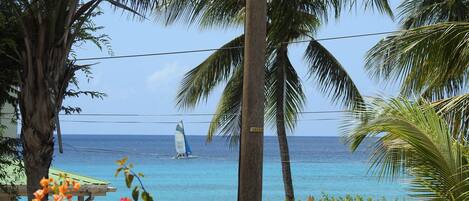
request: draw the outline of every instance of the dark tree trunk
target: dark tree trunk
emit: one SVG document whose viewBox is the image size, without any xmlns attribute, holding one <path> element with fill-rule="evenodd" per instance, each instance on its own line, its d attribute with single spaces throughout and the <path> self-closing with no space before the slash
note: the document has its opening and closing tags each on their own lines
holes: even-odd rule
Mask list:
<svg viewBox="0 0 469 201">
<path fill-rule="evenodd" d="M 53 132 L 55 124 L 53 120 L 55 119 L 54 111 L 55 111 L 54 105 L 51 101 L 50 95 L 45 79 L 35 79 L 30 77 L 22 84 L 20 91 L 20 105 L 22 117 L 22 123 L 21 136 L 23 147 L 24 162 L 27 179 L 27 186 L 28 200 L 34 198 L 33 193 L 40 188 L 39 183 L 40 179 L 44 177 L 48 178 L 48 173 L 53 155 Z"/>
<path fill-rule="evenodd" d="M 25 150 L 23 154 L 24 158 L 24 162 L 27 179 L 27 190 L 28 200 L 32 200 L 34 197 L 33 193 L 37 190 L 41 188 L 38 182 L 44 177 L 48 178 L 49 168 L 52 162 L 53 150 L 53 146 L 52 135 L 50 134 L 50 140 L 41 138 L 43 136 L 47 136 L 48 134 L 43 133 L 35 132 L 33 128 L 23 128 L 22 131 L 23 146 L 24 150 Z"/>
<path fill-rule="evenodd" d="M 73 65 L 65 63 L 68 55 L 68 49 L 52 48 L 45 48 L 39 43 L 29 43 L 31 47 L 37 48 L 26 49 L 24 55 L 28 55 L 23 62 L 24 68 L 20 85 L 19 98 L 19 104 L 22 120 L 21 137 L 22 141 L 24 162 L 27 179 L 27 185 L 28 201 L 34 198 L 33 193 L 40 188 L 39 183 L 41 178 L 48 178 L 48 172 L 52 161 L 54 148 L 53 132 L 55 128 L 56 124 L 57 113 L 61 107 L 64 95 L 70 80 L 74 75 Z"/>
<path fill-rule="evenodd" d="M 276 127 L 279 146 L 281 162 L 285 194 L 285 201 L 294 201 L 294 194 L 292 178 L 291 174 L 290 161 L 288 142 L 286 134 L 284 110 L 284 102 L 285 80 L 285 75 L 286 51 L 286 47 L 280 50 L 279 54 L 280 64 L 277 70 L 277 80 L 276 105 Z"/>
</svg>

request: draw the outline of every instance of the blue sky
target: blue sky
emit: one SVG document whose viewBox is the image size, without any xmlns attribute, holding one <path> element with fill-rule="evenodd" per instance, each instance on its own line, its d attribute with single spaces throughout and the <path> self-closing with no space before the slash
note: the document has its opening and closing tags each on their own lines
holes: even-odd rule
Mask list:
<svg viewBox="0 0 469 201">
<path fill-rule="evenodd" d="M 84 113 L 165 114 L 188 113 L 213 113 L 223 85 L 218 88 L 207 102 L 190 111 L 179 111 L 175 106 L 175 95 L 184 73 L 204 60 L 210 53 L 199 53 L 137 58 L 102 60 L 92 68 L 94 79 L 89 82 L 80 74 L 82 90 L 96 90 L 104 92 L 109 96 L 102 100 L 91 100 L 87 97 L 66 100 L 65 105 L 80 106 Z M 121 55 L 212 48 L 218 47 L 243 32 L 241 28 L 202 30 L 195 26 L 189 27 L 184 24 L 177 24 L 166 27 L 158 22 L 148 20 L 141 22 L 129 19 L 126 15 L 114 12 L 110 9 L 104 8 L 104 15 L 100 16 L 95 20 L 96 24 L 104 26 L 102 32 L 108 34 L 111 38 L 112 49 L 115 55 Z M 100 117 L 78 116 L 61 116 L 62 133 L 67 134 L 126 134 L 169 135 L 173 134 L 176 124 L 136 124 L 82 123 L 66 122 L 72 120 L 125 121 L 185 121 L 185 127 L 187 135 L 204 135 L 207 130 L 208 124 L 189 123 L 196 121 L 210 121 L 210 116 L 152 117 Z M 386 86 L 371 79 L 363 69 L 365 53 L 384 36 L 371 36 L 367 37 L 320 42 L 332 52 L 348 71 L 358 87 L 364 96 L 383 95 L 390 96 L 396 94 L 396 86 Z M 397 30 L 397 21 L 392 21 L 389 17 L 375 12 L 366 12 L 358 9 L 349 13 L 345 13 L 337 20 L 332 20 L 317 33 L 318 38 Z M 306 45 L 302 44 L 291 45 L 289 55 L 302 78 L 307 97 L 305 111 L 339 110 L 344 108 L 330 103 L 329 99 L 319 92 L 315 86 L 314 80 L 306 79 L 306 64 L 302 58 Z M 300 117 L 298 125 L 292 134 L 298 136 L 336 136 L 340 134 L 341 114 L 305 114 Z M 107 51 L 100 51 L 89 44 L 76 49 L 79 58 L 102 56 L 108 56 Z M 332 118 L 338 120 L 326 121 L 309 121 L 318 118 Z M 275 130 L 267 129 L 266 135 L 273 135 Z"/>
</svg>

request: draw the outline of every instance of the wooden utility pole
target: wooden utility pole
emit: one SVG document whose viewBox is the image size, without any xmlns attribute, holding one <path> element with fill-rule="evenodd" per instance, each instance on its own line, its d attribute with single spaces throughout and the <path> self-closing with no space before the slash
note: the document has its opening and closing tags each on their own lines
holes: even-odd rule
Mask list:
<svg viewBox="0 0 469 201">
<path fill-rule="evenodd" d="M 266 25 L 267 21 L 266 10 L 266 0 L 246 0 L 245 37 L 243 87 L 242 112 L 242 120 L 241 135 L 238 191 L 238 201 L 262 201 L 263 148 L 264 108 L 264 75 L 266 40 Z"/>
</svg>

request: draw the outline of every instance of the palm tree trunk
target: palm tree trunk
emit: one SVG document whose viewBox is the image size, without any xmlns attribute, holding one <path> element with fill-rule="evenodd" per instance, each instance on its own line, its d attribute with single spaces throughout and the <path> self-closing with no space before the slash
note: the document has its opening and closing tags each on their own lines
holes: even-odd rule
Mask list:
<svg viewBox="0 0 469 201">
<path fill-rule="evenodd" d="M 27 180 L 27 190 L 28 200 L 32 200 L 34 198 L 33 193 L 40 188 L 39 183 L 41 178 L 48 177 L 49 168 L 52 161 L 54 144 L 53 141 L 53 136 L 54 124 L 50 119 L 54 119 L 54 113 L 47 109 L 48 101 L 40 96 L 41 95 L 32 97 L 25 94 L 32 89 L 22 89 L 20 97 L 28 97 L 30 98 L 20 99 L 20 104 L 22 116 L 22 125 L 21 134 L 23 149 L 23 158 Z M 41 87 L 36 85 L 34 94 L 39 95 L 35 92 L 44 91 L 37 88 Z M 35 100 L 31 98 L 37 98 Z"/>
<path fill-rule="evenodd" d="M 53 133 L 56 124 L 57 112 L 62 103 L 64 93 L 67 87 L 68 82 L 73 75 L 70 71 L 65 70 L 64 63 L 60 56 L 55 59 L 43 59 L 40 55 L 25 62 L 26 69 L 23 75 L 18 99 L 22 120 L 21 136 L 23 149 L 23 158 L 27 180 L 27 187 L 28 201 L 34 198 L 33 193 L 39 189 L 39 182 L 43 177 L 48 178 L 49 167 L 52 161 L 54 148 Z M 53 74 L 46 70 L 54 67 L 58 69 Z"/>
<path fill-rule="evenodd" d="M 53 146 L 52 133 L 48 134 L 35 131 L 34 129 L 29 127 L 29 128 L 22 128 L 23 148 L 25 150 L 23 153 L 26 176 L 27 176 L 27 193 L 29 201 L 35 198 L 34 197 L 33 193 L 40 188 L 39 183 L 43 177 L 48 178 L 49 170 L 52 161 L 53 151 Z M 51 136 L 47 139 L 43 138 L 42 136 Z"/>
<path fill-rule="evenodd" d="M 284 101 L 285 79 L 285 60 L 284 56 L 286 56 L 286 47 L 282 47 L 280 51 L 279 59 L 284 59 L 280 63 L 282 64 L 278 67 L 277 74 L 277 82 L 276 103 L 276 125 L 280 154 L 282 169 L 283 178 L 285 194 L 285 201 L 294 201 L 294 194 L 292 178 L 291 174 L 290 161 L 288 142 L 286 134 L 285 122 L 284 111 Z"/>
</svg>

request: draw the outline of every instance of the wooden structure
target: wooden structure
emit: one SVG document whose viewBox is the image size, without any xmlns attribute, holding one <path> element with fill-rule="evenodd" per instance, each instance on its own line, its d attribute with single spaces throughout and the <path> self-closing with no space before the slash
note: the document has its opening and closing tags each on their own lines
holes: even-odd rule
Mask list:
<svg viewBox="0 0 469 201">
<path fill-rule="evenodd" d="M 95 196 L 105 196 L 109 192 L 115 192 L 116 188 L 110 186 L 110 183 L 105 181 L 89 177 L 76 174 L 53 168 L 50 168 L 49 173 L 49 177 L 58 180 L 61 174 L 66 174 L 69 178 L 79 182 L 81 186 L 80 190 L 76 193 L 74 193 L 74 196 L 78 196 L 79 201 L 87 201 L 92 201 Z M 15 178 L 14 168 L 13 167 L 8 171 L 11 171 L 11 177 L 5 181 L 0 181 L 0 183 L 8 188 L 9 186 L 19 196 L 27 196 L 26 185 L 26 178 L 25 174 L 21 175 L 17 175 Z M 0 200 L 9 200 L 8 198 L 12 196 L 8 192 L 4 192 L 4 191 L 0 189 Z"/>
</svg>

